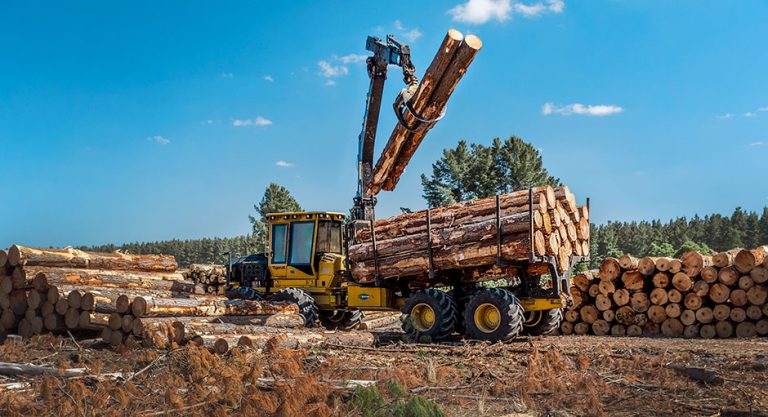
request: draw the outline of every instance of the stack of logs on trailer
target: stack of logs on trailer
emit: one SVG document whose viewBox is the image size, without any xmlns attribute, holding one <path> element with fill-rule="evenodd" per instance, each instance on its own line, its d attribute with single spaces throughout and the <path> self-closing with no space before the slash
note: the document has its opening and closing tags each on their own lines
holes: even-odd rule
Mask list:
<svg viewBox="0 0 768 417">
<path fill-rule="evenodd" d="M 111 346 L 168 348 L 191 342 L 207 346 L 218 352 L 226 352 L 233 343 L 260 346 L 279 333 L 287 346 L 313 346 L 329 340 L 333 342 L 369 345 L 374 342 L 371 334 L 328 334 L 324 332 L 292 329 L 305 325 L 296 305 L 245 300 L 234 300 L 207 294 L 201 285 L 186 281 L 176 270 L 177 264 L 171 255 L 135 255 L 116 252 L 109 254 L 86 252 L 74 249 L 38 249 L 14 245 L 8 251 L 0 250 L 0 336 L 16 333 L 24 337 L 45 333 L 71 335 L 76 338 L 100 338 Z"/>
<path fill-rule="evenodd" d="M 226 267 L 222 265 L 196 264 L 191 264 L 188 269 L 182 274 L 186 279 L 202 286 L 206 293 L 223 295 L 226 288 Z"/>
<path fill-rule="evenodd" d="M 647 257 L 639 259 L 626 255 L 618 259 L 609 257 L 602 261 L 599 271 L 575 275 L 572 282 L 573 305 L 565 314 L 565 319 L 560 328 L 562 334 L 586 334 L 623 336 L 656 335 L 713 338 L 767 336 L 768 330 L 768 246 L 762 246 L 752 250 L 735 249 L 709 256 L 687 251 L 680 259 Z"/>
<path fill-rule="evenodd" d="M 370 226 L 355 230 L 355 238 L 349 249 L 352 277 L 357 282 L 372 282 L 377 273 L 385 279 L 407 276 L 426 277 L 429 269 L 430 241 L 433 271 L 460 270 L 482 270 L 494 267 L 497 254 L 497 220 L 501 228 L 501 258 L 510 261 L 527 261 L 533 253 L 537 256 L 553 256 L 560 271 L 569 270 L 571 255 L 589 256 L 589 211 L 587 206 L 577 206 L 575 197 L 567 187 L 541 186 L 498 196 L 499 211 L 497 219 L 497 199 L 493 197 L 463 202 L 418 212 L 404 214 L 375 221 L 375 250 Z M 432 236 L 426 232 L 429 226 Z"/>
</svg>

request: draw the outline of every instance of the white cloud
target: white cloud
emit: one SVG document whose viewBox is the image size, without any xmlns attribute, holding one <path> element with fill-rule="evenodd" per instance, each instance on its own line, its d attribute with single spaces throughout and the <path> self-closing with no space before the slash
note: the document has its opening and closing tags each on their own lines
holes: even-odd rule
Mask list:
<svg viewBox="0 0 768 417">
<path fill-rule="evenodd" d="M 466 23 L 479 24 L 483 24 L 493 19 L 504 21 L 509 19 L 512 9 L 511 0 L 468 0 L 467 3 L 458 5 L 448 11 L 453 16 L 453 20 Z"/>
<path fill-rule="evenodd" d="M 325 83 L 326 86 L 335 86 L 337 84 L 335 80 L 331 79 L 327 79 Z"/>
<path fill-rule="evenodd" d="M 235 119 L 233 122 L 233 126 L 239 127 L 256 126 L 268 126 L 274 123 L 270 120 L 261 116 L 258 116 L 254 119 Z"/>
<path fill-rule="evenodd" d="M 295 165 L 296 164 L 292 163 L 282 160 L 279 160 L 274 164 L 279 167 L 290 168 L 294 167 Z"/>
<path fill-rule="evenodd" d="M 266 75 L 262 78 L 265 80 L 270 82 L 274 82 L 274 80 L 272 76 L 270 75 Z"/>
<path fill-rule="evenodd" d="M 147 140 L 162 145 L 168 145 L 171 141 L 168 139 L 160 135 L 153 135 L 155 136 L 151 136 L 147 137 Z"/>
<path fill-rule="evenodd" d="M 324 77 L 328 78 L 342 76 L 347 75 L 349 72 L 348 68 L 342 65 L 338 66 L 333 65 L 327 61 L 322 60 L 317 63 L 320 68 L 320 74 Z"/>
<path fill-rule="evenodd" d="M 421 31 L 417 28 L 413 28 L 413 29 L 403 33 L 403 37 L 409 41 L 410 42 L 414 42 L 418 39 L 423 35 Z"/>
<path fill-rule="evenodd" d="M 733 115 L 732 113 L 727 113 L 720 115 L 716 116 L 717 118 L 723 120 L 730 119 L 734 116 Z"/>
<path fill-rule="evenodd" d="M 757 141 L 750 143 L 749 146 L 754 147 L 761 146 L 765 146 L 767 143 L 763 141 Z"/>
<path fill-rule="evenodd" d="M 394 28 L 397 30 L 401 31 L 405 29 L 405 28 L 401 21 L 399 20 L 395 20 L 393 24 Z"/>
<path fill-rule="evenodd" d="M 366 62 L 367 57 L 366 55 L 354 54 L 348 54 L 348 55 L 337 57 L 333 57 L 338 60 L 343 64 L 348 65 L 346 64 Z"/>
<path fill-rule="evenodd" d="M 542 106 L 541 111 L 544 115 L 558 114 L 566 116 L 575 115 L 597 116 L 598 117 L 607 116 L 623 112 L 624 108 L 614 105 L 586 105 L 579 103 L 575 103 L 562 106 L 558 106 L 551 102 L 547 102 Z"/>
<path fill-rule="evenodd" d="M 747 112 L 742 115 L 745 117 L 752 117 L 756 116 L 756 113 L 752 112 Z"/>
<path fill-rule="evenodd" d="M 546 0 L 528 4 L 517 1 L 509 0 L 468 0 L 465 4 L 460 4 L 449 10 L 455 21 L 474 24 L 484 24 L 491 20 L 506 21 L 514 14 L 518 14 L 526 18 L 531 18 L 540 16 L 546 13 L 554 13 L 558 14 L 563 12 L 565 7 L 564 0 Z"/>
<path fill-rule="evenodd" d="M 757 109 L 757 111 L 762 112 L 768 112 L 768 106 L 766 107 L 761 107 Z"/>
<path fill-rule="evenodd" d="M 231 72 L 223 72 L 222 74 L 221 72 L 221 77 L 227 79 L 232 79 L 234 78 L 234 74 Z"/>
</svg>

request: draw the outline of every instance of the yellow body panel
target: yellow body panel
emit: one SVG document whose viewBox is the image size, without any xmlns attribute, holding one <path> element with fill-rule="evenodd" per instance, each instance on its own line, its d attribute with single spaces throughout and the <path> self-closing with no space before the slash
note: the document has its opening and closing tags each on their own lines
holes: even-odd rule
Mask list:
<svg viewBox="0 0 768 417">
<path fill-rule="evenodd" d="M 536 311 L 549 310 L 564 307 L 565 303 L 563 299 L 559 298 L 521 298 L 520 302 L 525 311 Z"/>
<path fill-rule="evenodd" d="M 347 301 L 349 307 L 356 308 L 390 308 L 394 306 L 392 290 L 388 288 L 378 287 L 364 287 L 353 285 L 347 287 L 348 298 Z"/>
</svg>

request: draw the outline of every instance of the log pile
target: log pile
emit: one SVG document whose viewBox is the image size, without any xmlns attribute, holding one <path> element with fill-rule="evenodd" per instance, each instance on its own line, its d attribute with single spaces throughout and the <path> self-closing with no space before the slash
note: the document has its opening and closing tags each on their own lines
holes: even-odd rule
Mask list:
<svg viewBox="0 0 768 417">
<path fill-rule="evenodd" d="M 225 297 L 209 295 L 202 285 L 187 281 L 175 269 L 176 262 L 172 257 L 161 255 L 141 255 L 89 253 L 73 249 L 38 249 L 15 245 L 8 250 L 0 250 L 0 333 L 15 333 L 25 337 L 43 333 L 70 334 L 74 337 L 100 337 L 104 342 L 116 347 L 130 347 L 147 346 L 164 348 L 177 346 L 201 336 L 211 338 L 217 335 L 249 334 L 258 330 L 304 327 L 296 305 L 283 303 L 270 303 L 246 300 L 230 300 Z"/>
<path fill-rule="evenodd" d="M 445 112 L 447 102 L 456 87 L 482 46 L 482 41 L 475 34 L 464 37 L 461 32 L 451 28 L 446 35 L 432 62 L 426 71 L 420 83 L 409 90 L 410 96 L 406 98 L 408 106 L 403 106 L 402 117 L 405 127 L 401 122 L 396 125 L 377 162 L 368 185 L 368 195 L 374 196 L 382 189 L 389 191 L 394 189 L 411 158 L 432 126 Z"/>
<path fill-rule="evenodd" d="M 632 336 L 648 335 L 649 336 L 718 338 L 768 336 L 768 245 L 751 250 L 738 248 L 710 256 L 688 251 L 680 259 L 647 257 L 639 259 L 626 255 L 618 259 L 609 257 L 603 260 L 599 270 L 576 275 L 572 281 L 573 306 L 565 312 L 565 319 L 560 328 L 561 334 Z"/>
<path fill-rule="evenodd" d="M 223 295 L 225 291 L 226 281 L 226 267 L 222 265 L 196 264 L 191 264 L 188 270 L 182 274 L 186 279 L 193 282 L 193 283 L 202 285 L 206 293 Z"/>
<path fill-rule="evenodd" d="M 361 283 L 375 281 L 377 269 L 379 276 L 385 279 L 409 276 L 419 279 L 427 279 L 430 263 L 430 240 L 433 271 L 459 270 L 466 271 L 489 271 L 496 264 L 497 250 L 497 199 L 492 197 L 459 203 L 437 208 L 399 215 L 374 222 L 375 248 L 370 224 L 358 227 L 354 232 L 354 242 L 350 245 L 348 255 L 353 279 Z M 585 206 L 577 206 L 575 197 L 567 187 L 542 186 L 498 196 L 501 236 L 501 258 L 511 261 L 529 260 L 532 253 L 538 256 L 553 256 L 560 271 L 566 271 L 571 265 L 571 256 L 589 256 L 589 209 Z M 479 280 L 491 275 L 480 273 L 471 279 Z"/>
</svg>

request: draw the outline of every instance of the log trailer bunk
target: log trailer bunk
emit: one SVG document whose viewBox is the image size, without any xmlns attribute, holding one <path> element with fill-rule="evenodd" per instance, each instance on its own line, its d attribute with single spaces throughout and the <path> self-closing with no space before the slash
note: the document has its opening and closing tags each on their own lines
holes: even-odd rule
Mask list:
<svg viewBox="0 0 768 417">
<path fill-rule="evenodd" d="M 399 122 L 403 124 L 404 111 L 414 111 L 406 104 L 418 83 L 410 57 L 410 48 L 388 35 L 386 42 L 374 37 L 367 38 L 366 49 L 373 53 L 367 60 L 370 83 L 362 131 L 359 137 L 358 162 L 358 187 L 351 218 L 347 220 L 344 214 L 335 212 L 296 212 L 267 214 L 269 233 L 268 252 L 238 259 L 228 264 L 228 275 L 234 295 L 297 303 L 308 327 L 316 326 L 317 322 L 330 329 L 354 329 L 360 324 L 365 310 L 400 310 L 403 314 L 403 328 L 412 340 L 441 341 L 458 331 L 473 339 L 493 341 L 506 341 L 520 334 L 548 334 L 558 328 L 562 319 L 562 309 L 570 300 L 570 277 L 572 265 L 582 259 L 573 255 L 566 272 L 559 271 L 553 256 L 537 257 L 532 248 L 528 261 L 510 262 L 501 257 L 500 210 L 498 195 L 496 202 L 497 258 L 495 269 L 507 272 L 507 287 L 486 287 L 480 282 L 464 282 L 461 278 L 470 271 L 433 271 L 431 238 L 425 243 L 429 254 L 429 281 L 421 281 L 407 277 L 384 279 L 377 275 L 373 283 L 360 285 L 352 281 L 346 256 L 348 246 L 354 243 L 356 229 L 374 227 L 376 197 L 365 193 L 372 170 L 375 138 L 388 64 L 401 67 L 407 87 L 399 94 L 394 106 Z M 430 210 L 426 210 L 427 236 L 431 236 Z M 529 217 L 533 222 L 532 195 L 529 190 Z M 374 254 L 376 250 L 375 230 L 371 235 Z M 421 123 L 436 123 L 421 118 L 414 114 Z M 549 283 L 541 279 L 546 273 L 551 277 Z M 531 241 L 534 227 L 530 225 Z"/>
</svg>

